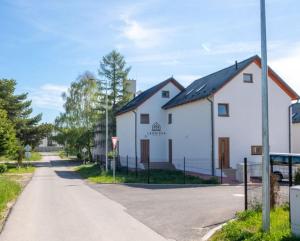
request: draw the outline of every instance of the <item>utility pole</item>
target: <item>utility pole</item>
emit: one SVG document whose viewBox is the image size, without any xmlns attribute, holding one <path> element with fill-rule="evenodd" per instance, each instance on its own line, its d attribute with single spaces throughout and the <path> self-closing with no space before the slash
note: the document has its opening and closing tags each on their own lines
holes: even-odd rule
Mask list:
<svg viewBox="0 0 300 241">
<path fill-rule="evenodd" d="M 262 77 L 262 82 L 261 86 L 262 90 L 262 133 L 263 155 L 263 160 L 262 179 L 263 183 L 262 196 L 262 215 L 263 227 L 262 227 L 265 232 L 268 232 L 270 228 L 270 167 L 269 144 L 269 132 L 268 109 L 268 76 L 267 53 L 266 27 L 265 3 L 265 0 L 260 0 L 261 25 L 261 55 Z"/>
<path fill-rule="evenodd" d="M 106 98 L 105 103 L 106 101 L 106 108 L 105 106 L 106 112 L 106 126 L 105 143 L 106 143 L 105 146 L 105 151 L 106 155 L 105 153 L 106 169 L 106 173 L 108 170 L 108 81 L 106 78 Z"/>
</svg>

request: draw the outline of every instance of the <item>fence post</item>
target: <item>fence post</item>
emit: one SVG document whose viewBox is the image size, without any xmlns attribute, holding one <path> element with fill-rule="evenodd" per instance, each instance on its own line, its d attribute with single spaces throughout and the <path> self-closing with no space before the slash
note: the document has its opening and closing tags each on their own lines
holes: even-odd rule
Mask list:
<svg viewBox="0 0 300 241">
<path fill-rule="evenodd" d="M 150 184 L 150 159 L 148 155 L 148 173 L 147 171 L 148 175 L 148 184 Z"/>
<path fill-rule="evenodd" d="M 288 159 L 289 171 L 289 215 L 290 227 L 291 225 L 291 207 L 290 203 L 291 205 L 290 200 L 290 189 L 293 184 L 293 180 L 292 165 L 292 157 L 290 154 Z"/>
<path fill-rule="evenodd" d="M 186 184 L 186 159 L 184 156 L 184 184 Z"/>
<path fill-rule="evenodd" d="M 248 189 L 248 173 L 247 168 L 248 170 L 247 165 L 247 158 L 244 158 L 244 196 L 245 206 L 245 210 L 249 209 L 248 208 L 248 191 L 247 193 Z"/>
<path fill-rule="evenodd" d="M 129 169 L 128 164 L 128 156 L 127 154 L 126 158 L 127 172 L 127 177 L 128 175 L 128 167 Z"/>
<path fill-rule="evenodd" d="M 289 163 L 289 186 L 290 188 L 293 184 L 293 180 L 292 165 L 292 156 L 289 156 L 288 165 Z"/>
<path fill-rule="evenodd" d="M 135 156 L 135 175 L 137 179 L 137 156 Z"/>
</svg>

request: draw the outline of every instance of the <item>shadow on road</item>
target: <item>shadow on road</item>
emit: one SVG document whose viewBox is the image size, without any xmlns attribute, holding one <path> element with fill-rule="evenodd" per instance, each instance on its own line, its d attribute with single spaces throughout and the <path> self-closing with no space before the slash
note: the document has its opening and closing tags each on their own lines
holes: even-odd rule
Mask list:
<svg viewBox="0 0 300 241">
<path fill-rule="evenodd" d="M 58 176 L 65 179 L 82 179 L 82 177 L 80 175 L 73 171 L 63 171 L 55 170 L 55 172 L 57 175 Z"/>
<path fill-rule="evenodd" d="M 78 166 L 82 164 L 82 161 L 68 160 L 51 160 L 51 165 L 57 167 L 67 167 Z"/>
<path fill-rule="evenodd" d="M 178 189 L 182 188 L 182 189 L 186 188 L 190 188 L 203 187 L 203 188 L 208 187 L 220 186 L 221 185 L 213 184 L 146 184 L 142 183 L 134 184 L 129 183 L 123 185 L 133 188 L 138 188 L 154 190 L 165 189 Z"/>
</svg>

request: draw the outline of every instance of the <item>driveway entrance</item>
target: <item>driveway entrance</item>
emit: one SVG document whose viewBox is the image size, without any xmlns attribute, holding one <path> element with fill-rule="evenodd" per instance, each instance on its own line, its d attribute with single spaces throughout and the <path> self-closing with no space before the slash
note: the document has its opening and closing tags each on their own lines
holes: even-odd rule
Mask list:
<svg viewBox="0 0 300 241">
<path fill-rule="evenodd" d="M 125 185 L 103 184 L 92 184 L 91 187 L 100 192 L 109 198 L 119 203 L 126 208 L 126 212 L 158 233 L 168 239 L 180 241 L 199 241 L 209 230 L 222 223 L 234 217 L 236 212 L 243 209 L 243 186 L 230 186 L 188 187 L 181 185 Z"/>
</svg>

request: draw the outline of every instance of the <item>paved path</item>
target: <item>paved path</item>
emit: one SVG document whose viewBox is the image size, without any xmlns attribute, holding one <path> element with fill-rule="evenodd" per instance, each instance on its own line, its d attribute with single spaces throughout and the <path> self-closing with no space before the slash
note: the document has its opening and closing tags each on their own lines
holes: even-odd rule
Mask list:
<svg viewBox="0 0 300 241">
<path fill-rule="evenodd" d="M 25 189 L 14 207 L 10 216 L 0 236 L 0 241 L 165 241 L 167 240 L 149 228 L 133 217 L 126 213 L 125 208 L 116 202 L 109 199 L 102 194 L 90 188 L 72 172 L 65 165 L 63 161 L 48 162 L 60 158 L 52 156 L 44 156 L 45 161 L 43 165 L 37 169 L 31 181 Z"/>
<path fill-rule="evenodd" d="M 125 185 L 103 184 L 90 184 L 91 187 L 113 200 L 126 207 L 126 212 L 166 238 L 173 239 L 179 241 L 199 241 L 208 231 L 221 223 L 226 221 L 235 217 L 235 212 L 243 210 L 244 199 L 243 192 L 243 186 L 211 186 L 207 187 L 203 186 L 163 185 Z"/>
</svg>

